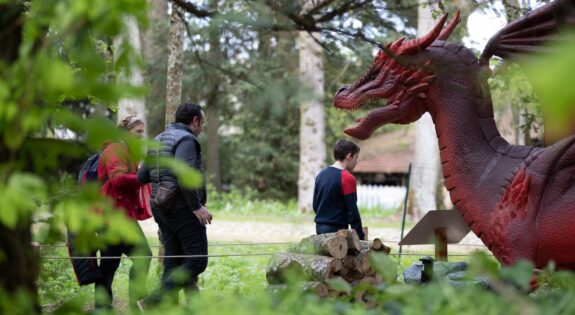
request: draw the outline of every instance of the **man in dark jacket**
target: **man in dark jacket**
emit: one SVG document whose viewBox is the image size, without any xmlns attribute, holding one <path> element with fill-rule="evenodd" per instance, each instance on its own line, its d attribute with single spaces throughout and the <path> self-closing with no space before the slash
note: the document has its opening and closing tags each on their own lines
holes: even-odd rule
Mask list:
<svg viewBox="0 0 575 315">
<path fill-rule="evenodd" d="M 182 187 L 176 175 L 167 168 L 143 164 L 138 173 L 138 180 L 143 183 L 151 182 L 152 190 L 151 199 L 154 199 L 158 191 L 159 183 L 170 183 L 172 187 L 177 187 L 174 205 L 169 209 L 160 208 L 152 206 L 152 213 L 161 233 L 166 256 L 197 255 L 207 255 L 208 251 L 206 229 L 206 224 L 211 224 L 212 216 L 206 207 L 207 198 L 205 184 L 199 189 L 192 190 Z M 160 143 L 159 148 L 148 149 L 148 155 L 152 161 L 157 157 L 167 157 L 172 156 L 201 172 L 203 177 L 204 171 L 200 144 L 197 139 L 203 128 L 205 121 L 204 113 L 199 105 L 193 104 L 183 104 L 178 107 L 175 116 L 175 122 L 170 125 L 154 139 Z M 207 257 L 196 257 L 192 258 L 165 258 L 161 288 L 139 303 L 141 307 L 158 302 L 163 294 L 169 292 L 176 293 L 182 288 L 196 287 L 198 275 L 207 268 Z"/>
</svg>

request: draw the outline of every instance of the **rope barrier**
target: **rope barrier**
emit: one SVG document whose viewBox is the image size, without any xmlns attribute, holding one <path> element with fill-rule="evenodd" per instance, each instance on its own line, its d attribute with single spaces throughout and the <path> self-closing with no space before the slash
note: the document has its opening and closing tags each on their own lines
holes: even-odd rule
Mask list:
<svg viewBox="0 0 575 315">
<path fill-rule="evenodd" d="M 267 243 L 220 243 L 208 244 L 209 247 L 238 246 L 250 246 L 273 245 L 289 245 L 296 244 L 293 242 L 269 242 Z M 61 245 L 33 245 L 33 247 L 42 248 L 64 248 L 68 246 L 63 244 Z M 477 247 L 486 247 L 485 245 L 479 244 L 449 244 L 449 246 L 456 246 Z M 385 243 L 398 244 L 400 241 L 395 241 L 381 240 L 385 245 Z M 150 248 L 157 248 L 161 247 L 161 245 L 149 245 Z M 432 243 L 428 245 L 433 245 Z"/>
<path fill-rule="evenodd" d="M 128 259 L 142 259 L 165 258 L 212 258 L 231 257 L 254 256 L 269 256 L 277 254 L 275 253 L 253 253 L 249 254 L 223 254 L 201 255 L 174 255 L 168 256 L 164 255 L 140 256 L 101 256 L 103 257 L 88 256 L 84 257 L 80 256 L 41 256 L 40 259 L 47 260 L 62 260 L 89 259 L 121 259 L 119 260 Z"/>
<path fill-rule="evenodd" d="M 69 260 L 80 259 L 142 259 L 165 258 L 210 258 L 233 257 L 240 257 L 263 256 L 271 256 L 279 253 L 278 251 L 273 253 L 259 253 L 237 254 L 228 254 L 194 255 L 169 255 L 135 256 L 104 256 L 100 257 L 92 256 L 41 256 L 40 259 L 47 260 L 64 260 L 71 259 Z M 434 256 L 436 253 L 402 253 L 401 256 Z M 468 257 L 472 255 L 467 254 L 450 254 L 447 256 L 456 257 Z M 399 256 L 399 253 L 390 253 L 389 256 Z"/>
<path fill-rule="evenodd" d="M 209 247 L 213 247 L 234 246 L 249 246 L 270 245 L 291 245 L 296 243 L 288 242 L 270 242 L 268 243 L 222 243 L 208 244 Z M 61 245 L 32 245 L 33 247 L 42 248 L 67 248 L 67 245 L 63 244 L 59 244 Z M 148 247 L 153 248 L 158 248 L 163 246 L 161 245 L 148 245 Z"/>
</svg>

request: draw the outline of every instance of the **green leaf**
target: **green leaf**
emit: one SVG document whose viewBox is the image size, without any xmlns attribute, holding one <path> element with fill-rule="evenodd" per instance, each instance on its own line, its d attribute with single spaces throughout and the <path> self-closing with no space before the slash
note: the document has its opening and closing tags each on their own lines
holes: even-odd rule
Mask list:
<svg viewBox="0 0 575 315">
<path fill-rule="evenodd" d="M 180 160 L 173 158 L 168 158 L 164 157 L 159 159 L 160 166 L 169 168 L 175 173 L 178 179 L 182 186 L 189 189 L 193 189 L 201 187 L 202 181 L 202 177 L 200 173 L 195 169 L 191 167 L 184 162 Z"/>
<path fill-rule="evenodd" d="M 0 200 L 3 200 L 0 204 L 0 219 L 7 227 L 16 227 L 19 218 L 28 216 L 38 208 L 40 202 L 43 202 L 47 195 L 45 185 L 43 181 L 40 177 L 31 174 L 23 173 L 14 173 L 8 180 L 7 185 L 0 186 Z"/>
<path fill-rule="evenodd" d="M 396 281 L 397 275 L 397 264 L 387 255 L 381 253 L 375 252 L 371 252 L 368 256 L 370 265 L 378 274 L 382 276 L 386 283 L 390 284 Z"/>
<path fill-rule="evenodd" d="M 338 278 L 334 278 L 326 280 L 326 284 L 331 288 L 339 292 L 348 293 L 348 294 L 351 292 L 352 288 L 350 284 L 348 282 L 341 278 L 337 277 Z"/>
<path fill-rule="evenodd" d="M 532 262 L 524 260 L 521 260 L 514 265 L 510 267 L 505 267 L 501 269 L 501 275 L 503 279 L 510 280 L 514 283 L 518 285 L 523 289 L 528 289 L 533 275 L 533 270 L 534 266 Z"/>
<path fill-rule="evenodd" d="M 575 89 L 573 89 L 573 70 L 575 67 L 575 32 L 569 32 L 561 35 L 562 37 L 553 45 L 550 48 L 551 53 L 541 56 L 537 56 L 536 60 L 529 59 L 530 63 L 525 62 L 524 67 L 529 78 L 542 103 L 542 110 L 548 116 L 547 120 L 553 123 L 545 128 L 561 129 L 570 128 L 575 114 Z"/>
<path fill-rule="evenodd" d="M 469 276 L 473 277 L 478 276 L 484 275 L 497 276 L 499 275 L 499 263 L 492 258 L 488 256 L 485 252 L 477 251 L 472 253 L 469 263 Z"/>
</svg>

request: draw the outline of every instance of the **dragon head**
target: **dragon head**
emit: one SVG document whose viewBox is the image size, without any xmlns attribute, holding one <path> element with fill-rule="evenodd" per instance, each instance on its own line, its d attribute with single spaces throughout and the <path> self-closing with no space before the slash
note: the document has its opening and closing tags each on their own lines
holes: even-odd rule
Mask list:
<svg viewBox="0 0 575 315">
<path fill-rule="evenodd" d="M 410 56 L 414 56 L 419 52 L 424 50 L 437 39 L 446 40 L 460 20 L 458 11 L 446 28 L 442 30 L 448 15 L 443 16 L 436 26 L 424 37 L 406 41 L 402 38 L 385 46 L 375 57 L 371 67 L 352 87 L 344 86 L 340 87 L 335 95 L 334 106 L 340 109 L 353 110 L 368 106 L 377 106 L 363 118 L 358 119 L 356 125 L 345 130 L 346 134 L 358 139 L 367 139 L 379 127 L 388 123 L 406 124 L 416 121 L 425 111 L 425 100 L 428 87 L 434 76 L 426 70 L 431 60 L 416 63 L 408 63 L 406 59 Z"/>
</svg>

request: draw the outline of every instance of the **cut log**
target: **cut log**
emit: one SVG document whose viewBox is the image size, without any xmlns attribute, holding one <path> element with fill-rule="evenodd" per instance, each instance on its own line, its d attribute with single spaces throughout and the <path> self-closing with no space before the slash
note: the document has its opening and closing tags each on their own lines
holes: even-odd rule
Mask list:
<svg viewBox="0 0 575 315">
<path fill-rule="evenodd" d="M 280 284 L 286 282 L 286 277 L 290 272 L 297 276 L 302 276 L 304 280 L 324 282 L 328 279 L 335 277 L 343 268 L 341 260 L 330 257 L 314 255 L 287 253 L 278 253 L 270 259 L 266 273 L 266 278 L 269 284 Z"/>
<path fill-rule="evenodd" d="M 346 238 L 348 247 L 347 255 L 357 255 L 361 249 L 361 246 L 359 237 L 357 233 L 358 232 L 353 229 L 348 229 L 350 230 L 339 230 L 336 234 L 345 238 Z"/>
<path fill-rule="evenodd" d="M 383 244 L 381 240 L 379 238 L 375 238 L 372 242 L 371 246 L 372 248 L 373 249 L 377 251 L 383 248 Z"/>
<path fill-rule="evenodd" d="M 299 244 L 291 247 L 288 251 L 293 253 L 312 254 L 330 256 L 339 259 L 344 258 L 346 255 L 348 250 L 347 239 L 334 233 L 327 233 L 325 234 L 313 235 L 303 239 Z"/>
<path fill-rule="evenodd" d="M 372 241 L 360 241 L 360 246 L 361 250 L 372 249 L 375 251 L 384 253 L 389 254 L 391 249 L 390 247 L 384 245 L 380 238 L 376 238 Z"/>
<path fill-rule="evenodd" d="M 371 249 L 372 243 L 371 241 L 365 241 L 361 240 L 360 243 L 360 250 L 363 251 Z"/>
<path fill-rule="evenodd" d="M 316 295 L 323 298 L 328 296 L 329 291 L 329 287 L 325 284 L 321 282 L 300 282 L 297 286 L 301 291 L 314 293 Z M 267 290 L 271 293 L 278 293 L 288 290 L 288 284 L 275 284 L 273 285 L 268 285 Z"/>
<path fill-rule="evenodd" d="M 372 249 L 379 252 L 383 252 L 387 254 L 389 254 L 391 249 L 390 247 L 384 245 L 382 241 L 378 238 L 375 238 L 372 243 Z"/>
<path fill-rule="evenodd" d="M 343 266 L 343 270 L 341 273 L 342 278 L 349 282 L 350 282 L 362 279 L 364 276 L 360 260 L 355 256 L 348 255 L 342 259 Z"/>
<path fill-rule="evenodd" d="M 357 259 L 359 263 L 360 269 L 363 275 L 367 276 L 371 276 L 376 273 L 375 272 L 371 267 L 371 266 L 369 262 L 369 254 L 374 250 L 370 249 L 362 249 L 360 253 L 357 255 Z"/>
</svg>

